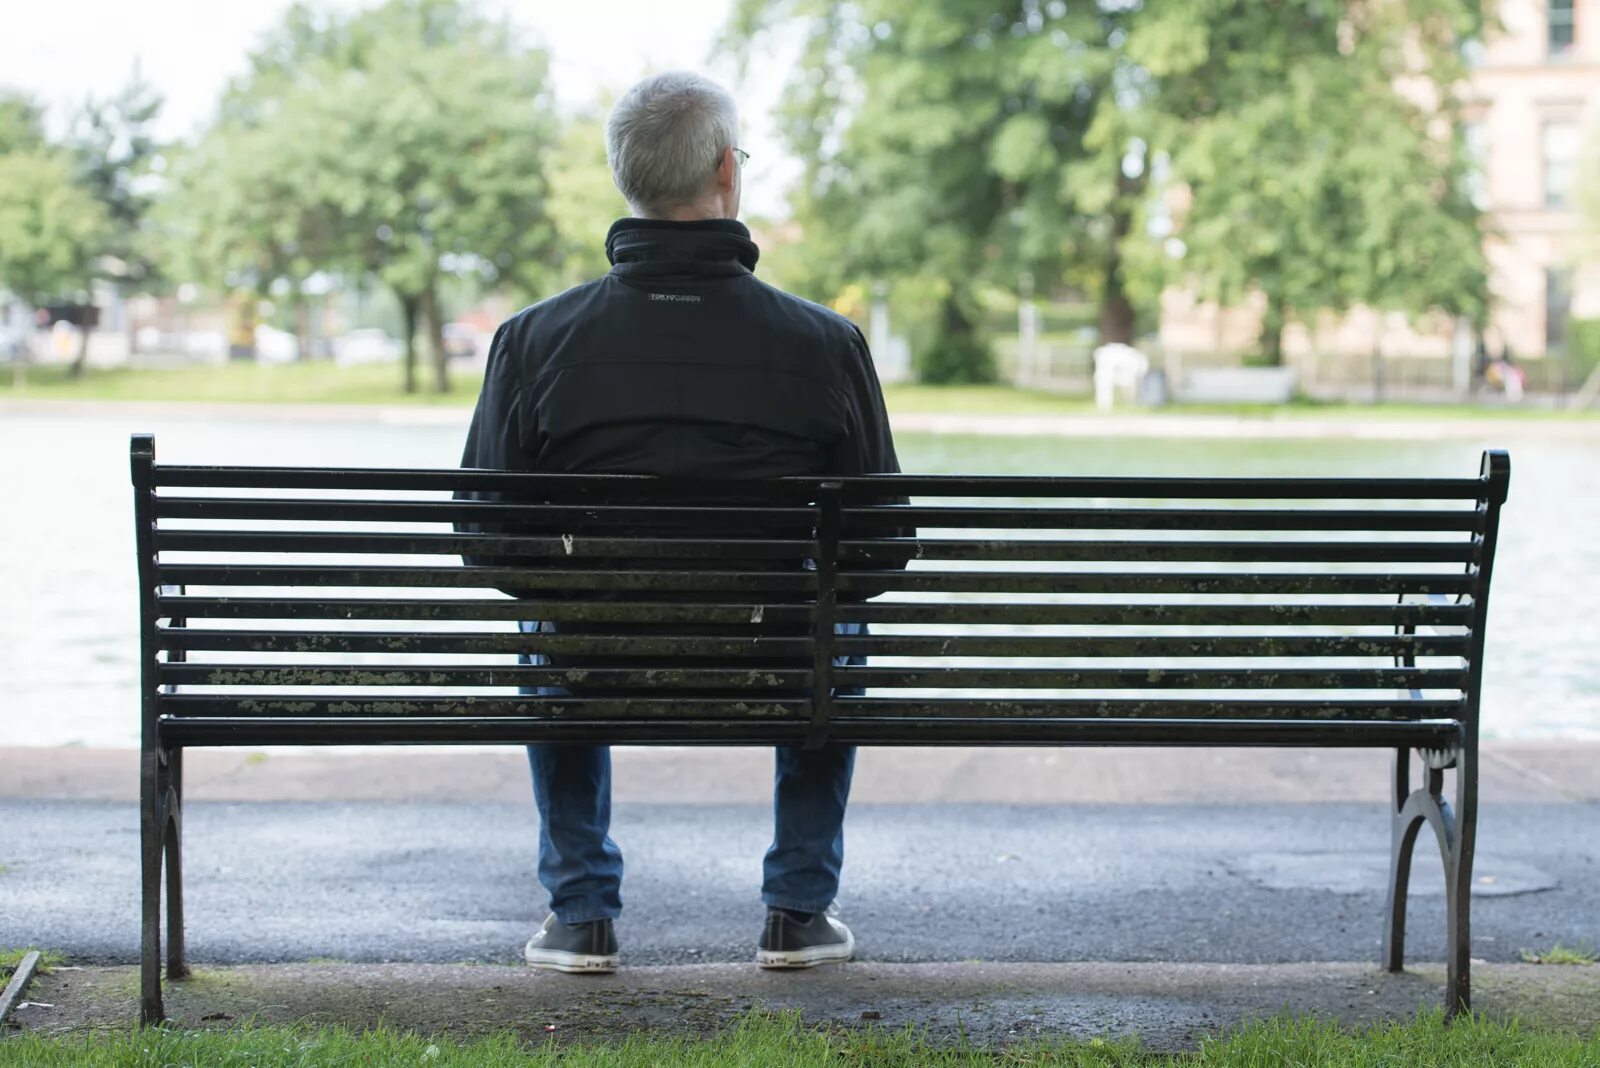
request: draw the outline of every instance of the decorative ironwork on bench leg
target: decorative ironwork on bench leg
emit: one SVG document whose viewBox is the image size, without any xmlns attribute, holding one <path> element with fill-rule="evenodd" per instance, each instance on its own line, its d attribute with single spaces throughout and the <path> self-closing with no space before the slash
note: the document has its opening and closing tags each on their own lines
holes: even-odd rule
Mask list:
<svg viewBox="0 0 1600 1068">
<path fill-rule="evenodd" d="M 160 1023 L 164 1018 L 161 985 L 161 886 L 164 843 L 162 812 L 160 752 L 147 746 L 141 753 L 141 803 L 140 807 L 141 853 L 141 929 L 140 1022 L 146 1024 Z"/>
<path fill-rule="evenodd" d="M 186 960 L 186 946 L 184 924 L 181 841 L 183 780 L 182 749 L 167 750 L 167 770 L 166 811 L 164 815 L 167 909 L 167 979 L 172 980 L 187 978 L 190 973 Z"/>
<path fill-rule="evenodd" d="M 1412 854 L 1421 818 L 1402 821 L 1401 816 L 1410 793 L 1411 750 L 1405 748 L 1395 750 L 1392 775 L 1391 824 L 1391 863 L 1386 905 L 1383 944 L 1383 964 L 1389 972 L 1403 971 L 1407 898 Z"/>
<path fill-rule="evenodd" d="M 1446 865 L 1448 924 L 1447 1015 L 1470 1012 L 1470 913 L 1477 802 L 1476 748 L 1468 745 L 1458 755 L 1455 768 L 1456 809 L 1453 830 L 1453 848 Z"/>
<path fill-rule="evenodd" d="M 1383 953 L 1385 967 L 1392 972 L 1403 971 L 1407 892 L 1414 844 L 1424 822 L 1432 827 L 1442 860 L 1446 884 L 1447 966 L 1446 1015 L 1470 1009 L 1470 896 L 1472 853 L 1472 822 L 1476 817 L 1476 774 L 1465 751 L 1423 751 L 1426 781 L 1424 789 L 1410 790 L 1410 750 L 1396 750 L 1393 778 L 1392 846 Z M 1444 770 L 1455 767 L 1457 809 L 1462 815 L 1461 821 L 1443 797 Z"/>
</svg>

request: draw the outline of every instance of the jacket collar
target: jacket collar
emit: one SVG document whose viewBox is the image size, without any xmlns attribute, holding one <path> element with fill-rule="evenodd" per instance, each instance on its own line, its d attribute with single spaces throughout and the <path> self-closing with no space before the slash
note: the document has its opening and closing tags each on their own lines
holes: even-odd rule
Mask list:
<svg viewBox="0 0 1600 1068">
<path fill-rule="evenodd" d="M 688 221 L 623 218 L 613 224 L 606 238 L 606 251 L 615 273 L 659 275 L 683 273 L 700 276 L 753 272 L 760 252 L 744 225 L 733 219 L 711 219 Z"/>
</svg>

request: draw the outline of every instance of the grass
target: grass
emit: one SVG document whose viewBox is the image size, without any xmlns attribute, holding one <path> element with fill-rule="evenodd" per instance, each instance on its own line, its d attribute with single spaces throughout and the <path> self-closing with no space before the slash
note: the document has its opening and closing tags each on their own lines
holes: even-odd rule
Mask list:
<svg viewBox="0 0 1600 1068">
<path fill-rule="evenodd" d="M 1521 959 L 1527 963 L 1546 965 L 1593 965 L 1600 959 L 1600 955 L 1595 950 L 1581 947 L 1569 947 L 1558 941 L 1548 950 L 1543 951 L 1525 950 L 1521 951 Z"/>
<path fill-rule="evenodd" d="M 8 980 L 28 953 L 33 951 L 34 947 L 0 948 L 0 985 Z M 37 974 L 46 974 L 50 969 L 64 964 L 64 957 L 58 952 L 51 950 L 42 950 Z"/>
<path fill-rule="evenodd" d="M 955 1068 L 971 1065 L 998 1068 L 1053 1065 L 1086 1068 L 1263 1068 L 1287 1064 L 1300 1068 L 1396 1068 L 1418 1064 L 1439 1068 L 1575 1068 L 1600 1064 L 1600 1037 L 1585 1039 L 1474 1019 L 1446 1025 L 1438 1015 L 1354 1032 L 1317 1020 L 1281 1018 L 1254 1023 L 1230 1035 L 1204 1041 L 1193 1055 L 1151 1054 L 1132 1042 L 1024 1042 L 996 1051 L 931 1046 L 913 1032 L 819 1031 L 805 1027 L 797 1016 L 751 1013 L 730 1029 L 709 1040 L 636 1036 L 599 1045 L 526 1045 L 510 1034 L 461 1043 L 386 1030 L 358 1033 L 337 1029 L 244 1028 L 233 1030 L 148 1029 L 57 1038 L 26 1034 L 0 1041 L 0 1066 L 99 1068 L 166 1065 L 250 1065 L 259 1068 L 306 1068 L 313 1065 L 416 1065 L 425 1068 L 508 1068 L 512 1066 L 563 1066 L 567 1068 L 646 1068 L 783 1065 L 804 1068 L 843 1066 Z"/>
<path fill-rule="evenodd" d="M 82 379 L 70 379 L 63 365 L 30 366 L 25 387 L 19 388 L 0 370 L 0 399 L 204 403 L 391 405 L 402 406 L 469 406 L 477 399 L 477 371 L 456 369 L 451 393 L 403 393 L 400 369 L 397 365 L 367 365 L 342 368 L 322 361 L 273 367 L 244 363 L 176 369 L 90 368 Z M 1092 403 L 1084 398 L 999 385 L 934 387 L 918 385 L 891 385 L 884 389 L 890 411 L 899 414 L 1010 416 L 1081 416 L 1093 413 Z M 1165 410 L 1171 413 L 1259 418 L 1416 419 L 1483 418 L 1504 419 L 1600 419 L 1600 412 L 1555 411 L 1507 406 L 1386 404 L 1377 406 L 1298 401 L 1288 405 L 1182 405 Z M 1118 417 L 1139 418 L 1139 409 L 1119 408 Z"/>
</svg>

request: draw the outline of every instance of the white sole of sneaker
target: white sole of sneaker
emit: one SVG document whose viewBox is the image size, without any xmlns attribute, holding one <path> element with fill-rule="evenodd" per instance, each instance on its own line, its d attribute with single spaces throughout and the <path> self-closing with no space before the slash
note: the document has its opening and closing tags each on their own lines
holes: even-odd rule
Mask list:
<svg viewBox="0 0 1600 1068">
<path fill-rule="evenodd" d="M 615 956 L 585 955 L 556 951 L 525 948 L 525 960 L 528 965 L 537 969 L 552 970 L 570 974 L 609 974 L 616 972 L 619 958 Z"/>
<path fill-rule="evenodd" d="M 854 942 L 852 934 L 843 944 L 815 946 L 793 951 L 780 951 L 758 950 L 756 961 L 762 969 L 803 969 L 823 964 L 848 962 L 853 956 Z"/>
</svg>

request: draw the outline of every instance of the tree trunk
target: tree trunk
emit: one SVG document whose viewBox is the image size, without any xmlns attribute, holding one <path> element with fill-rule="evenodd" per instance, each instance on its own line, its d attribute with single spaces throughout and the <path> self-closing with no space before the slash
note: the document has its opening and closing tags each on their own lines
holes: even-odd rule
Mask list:
<svg viewBox="0 0 1600 1068">
<path fill-rule="evenodd" d="M 1260 341 L 1260 347 L 1266 363 L 1272 366 L 1283 366 L 1283 337 L 1287 321 L 1282 301 L 1268 293 L 1266 308 L 1263 314 Z"/>
<path fill-rule="evenodd" d="M 1126 293 L 1120 244 L 1129 236 L 1132 224 L 1131 213 L 1125 209 L 1112 212 L 1112 221 L 1099 315 L 1099 339 L 1101 344 L 1117 343 L 1132 344 L 1135 330 L 1135 310 Z M 1130 191 L 1125 188 L 1134 182 L 1119 175 L 1119 191 Z"/>
<path fill-rule="evenodd" d="M 307 362 L 310 358 L 310 310 L 304 295 L 296 284 L 292 301 L 292 310 L 296 343 L 296 362 Z"/>
<path fill-rule="evenodd" d="M 73 379 L 81 378 L 85 369 L 88 351 L 89 333 L 88 328 L 80 328 L 76 351 L 69 369 L 69 377 Z"/>
<path fill-rule="evenodd" d="M 415 342 L 418 320 L 419 296 L 408 294 L 397 294 L 402 309 L 404 337 L 404 391 L 408 394 L 416 394 L 418 388 L 417 377 L 417 355 Z"/>
<path fill-rule="evenodd" d="M 442 394 L 449 392 L 450 386 L 447 363 L 448 354 L 445 347 L 443 335 L 443 318 L 436 283 L 430 283 L 421 296 L 422 322 L 431 351 L 435 392 Z"/>
</svg>

